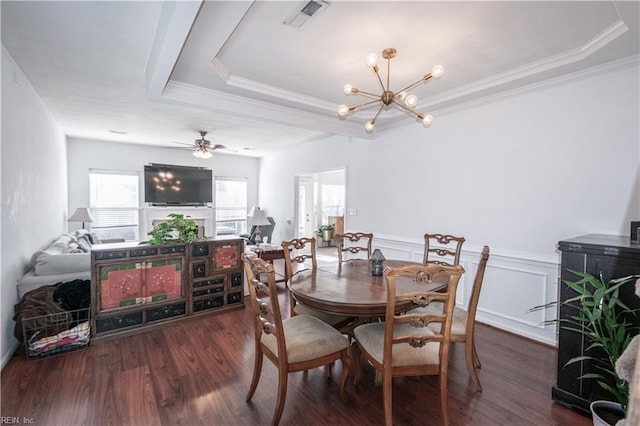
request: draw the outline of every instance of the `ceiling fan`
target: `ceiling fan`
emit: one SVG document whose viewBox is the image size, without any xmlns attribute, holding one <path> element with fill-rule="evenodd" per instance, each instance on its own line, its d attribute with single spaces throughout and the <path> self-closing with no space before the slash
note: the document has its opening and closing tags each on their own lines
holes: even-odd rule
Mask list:
<svg viewBox="0 0 640 426">
<path fill-rule="evenodd" d="M 193 155 L 199 158 L 207 159 L 213 157 L 211 152 L 217 149 L 225 149 L 226 146 L 219 144 L 214 144 L 212 145 L 210 141 L 205 139 L 207 132 L 205 131 L 199 131 L 201 138 L 195 140 L 194 144 L 189 144 L 177 142 L 172 142 L 174 143 L 189 146 L 193 151 Z"/>
</svg>

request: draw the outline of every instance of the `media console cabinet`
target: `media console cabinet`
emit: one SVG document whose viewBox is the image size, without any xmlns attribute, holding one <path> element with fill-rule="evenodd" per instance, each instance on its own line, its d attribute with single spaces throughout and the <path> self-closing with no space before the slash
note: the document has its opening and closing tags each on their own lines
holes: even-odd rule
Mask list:
<svg viewBox="0 0 640 426">
<path fill-rule="evenodd" d="M 117 335 L 125 335 L 145 331 L 158 325 L 192 316 L 244 308 L 243 286 L 244 275 L 241 257 L 244 247 L 244 239 L 230 236 L 200 240 L 193 243 L 175 243 L 156 245 L 142 245 L 135 243 L 96 245 L 91 252 L 91 333 L 94 338 Z"/>
</svg>

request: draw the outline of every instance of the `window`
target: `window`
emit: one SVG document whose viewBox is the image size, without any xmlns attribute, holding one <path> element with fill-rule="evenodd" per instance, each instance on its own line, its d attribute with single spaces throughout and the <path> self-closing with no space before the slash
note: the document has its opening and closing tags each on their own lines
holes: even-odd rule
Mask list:
<svg viewBox="0 0 640 426">
<path fill-rule="evenodd" d="M 139 229 L 138 224 L 139 178 L 136 173 L 99 171 L 90 171 L 90 208 L 93 218 L 91 229 L 100 239 L 123 238 L 127 241 L 133 241 L 138 240 Z"/>
<path fill-rule="evenodd" d="M 216 177 L 215 182 L 216 218 L 216 235 L 237 235 L 247 232 L 247 180 L 242 178 L 234 178 Z"/>
</svg>

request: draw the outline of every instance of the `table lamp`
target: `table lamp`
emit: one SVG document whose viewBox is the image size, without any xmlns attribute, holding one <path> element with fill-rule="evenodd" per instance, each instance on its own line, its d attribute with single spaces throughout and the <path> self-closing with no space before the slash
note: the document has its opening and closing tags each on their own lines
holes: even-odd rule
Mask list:
<svg viewBox="0 0 640 426">
<path fill-rule="evenodd" d="M 93 222 L 93 221 L 90 210 L 87 208 L 77 208 L 73 215 L 66 221 L 71 222 L 82 222 L 82 229 L 86 228 L 85 227 L 85 222 Z"/>
<path fill-rule="evenodd" d="M 265 212 L 257 207 L 253 211 L 251 222 L 251 227 L 256 226 L 255 233 L 254 243 L 259 244 L 261 241 L 261 231 L 260 227 L 266 225 L 270 225 L 271 223 L 267 218 Z"/>
</svg>

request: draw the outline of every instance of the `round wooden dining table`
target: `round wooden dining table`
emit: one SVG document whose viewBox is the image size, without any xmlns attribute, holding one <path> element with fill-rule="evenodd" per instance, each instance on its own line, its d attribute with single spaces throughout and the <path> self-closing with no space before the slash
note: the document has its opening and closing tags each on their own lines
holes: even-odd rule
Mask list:
<svg viewBox="0 0 640 426">
<path fill-rule="evenodd" d="M 367 260 L 350 260 L 334 267 L 322 267 L 315 270 L 302 270 L 289 279 L 288 287 L 296 301 L 311 308 L 329 313 L 355 317 L 385 316 L 387 297 L 387 288 L 384 276 L 373 276 L 371 272 L 371 263 Z M 409 278 L 397 279 L 397 293 L 402 293 L 414 291 L 441 291 L 447 287 L 448 281 L 438 281 L 425 285 L 418 285 Z M 385 260 L 384 266 L 393 268 L 418 263 L 409 261 L 393 260 Z M 406 310 L 412 308 L 410 300 L 406 305 L 396 305 L 398 311 Z"/>
</svg>

